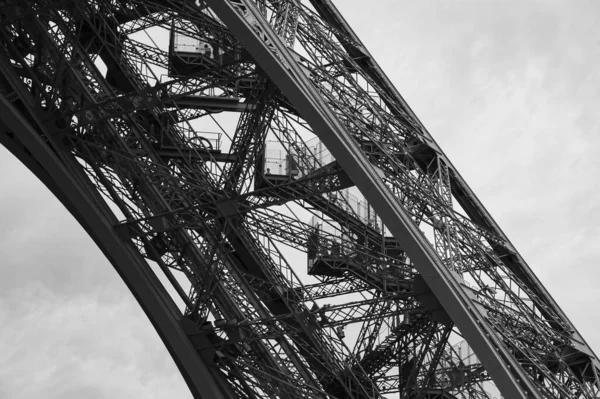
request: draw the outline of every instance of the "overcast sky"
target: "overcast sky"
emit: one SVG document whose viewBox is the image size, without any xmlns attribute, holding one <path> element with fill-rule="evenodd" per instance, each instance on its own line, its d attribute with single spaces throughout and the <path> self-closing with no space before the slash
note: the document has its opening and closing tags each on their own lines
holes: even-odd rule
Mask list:
<svg viewBox="0 0 600 399">
<path fill-rule="evenodd" d="M 337 0 L 338 7 L 470 185 L 590 345 L 600 354 L 599 314 L 600 292 L 600 112 L 600 1 L 525 1 L 459 0 L 449 1 Z M 115 271 L 75 221 L 36 179 L 4 149 L 0 148 L 0 369 L 0 398 L 38 399 L 43 398 L 190 398 L 190 393 L 157 335 Z"/>
</svg>

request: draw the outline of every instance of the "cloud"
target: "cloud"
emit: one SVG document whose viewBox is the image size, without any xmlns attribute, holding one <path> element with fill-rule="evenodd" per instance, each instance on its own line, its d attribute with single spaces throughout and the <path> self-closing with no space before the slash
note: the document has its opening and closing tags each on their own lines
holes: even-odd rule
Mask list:
<svg viewBox="0 0 600 399">
<path fill-rule="evenodd" d="M 163 398 L 173 395 L 184 398 L 191 397 L 186 385 L 161 341 L 143 312 L 109 263 L 84 231 L 42 184 L 2 147 L 0 154 L 4 194 L 0 196 L 1 224 L 0 257 L 3 261 L 0 276 L 0 349 L 3 361 L 0 365 L 0 397 L 20 399 L 39 398 L 128 398 L 132 397 Z"/>
<path fill-rule="evenodd" d="M 600 353 L 599 317 L 595 304 L 600 301 L 600 207 L 600 144 L 597 106 L 600 102 L 600 50 L 596 33 L 600 3 L 593 1 L 436 1 L 402 2 L 390 0 L 363 2 L 346 0 L 335 3 L 413 108 L 560 305 L 596 352 Z M 144 398 L 191 397 L 184 382 L 154 330 L 108 262 L 72 218 L 37 180 L 4 150 L 0 148 L 0 174 L 2 182 L 0 197 L 0 326 L 0 355 L 0 398 Z"/>
<path fill-rule="evenodd" d="M 18 293 L 0 302 L 0 320 L 5 327 L 0 332 L 0 350 L 4 360 L 0 365 L 0 379 L 4 391 L 12 393 L 7 397 L 16 398 L 117 398 L 136 397 L 163 398 L 174 394 L 180 397 L 191 396 L 158 336 L 133 299 L 128 295 L 122 295 L 125 287 L 118 281 L 113 281 L 122 291 L 118 301 L 104 301 L 102 293 L 90 284 L 88 292 L 67 297 L 50 289 L 47 282 L 33 281 L 19 287 Z"/>
<path fill-rule="evenodd" d="M 336 4 L 416 113 L 555 299 L 596 352 L 600 352 L 599 318 L 595 304 L 599 301 L 600 219 L 600 142 L 597 106 L 600 102 L 600 47 L 597 32 L 600 3 L 591 1 L 484 1 L 462 0 L 450 2 L 431 1 L 407 2 L 383 0 L 369 3 L 368 7 L 345 1 Z"/>
</svg>

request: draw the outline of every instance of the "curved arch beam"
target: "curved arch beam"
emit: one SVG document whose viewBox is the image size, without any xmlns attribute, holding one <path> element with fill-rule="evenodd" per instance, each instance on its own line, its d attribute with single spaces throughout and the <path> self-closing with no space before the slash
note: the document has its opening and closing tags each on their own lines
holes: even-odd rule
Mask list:
<svg viewBox="0 0 600 399">
<path fill-rule="evenodd" d="M 186 332 L 183 316 L 147 263 L 131 244 L 119 238 L 114 229 L 117 222 L 116 217 L 107 209 L 102 209 L 86 193 L 84 188 L 65 167 L 52 149 L 42 139 L 36 129 L 4 96 L 0 96 L 0 142 L 38 177 L 61 202 L 83 227 L 115 268 L 150 320 L 175 362 L 194 397 L 205 399 L 225 399 L 237 397 L 232 393 L 228 392 L 223 381 L 218 381 L 195 349 Z"/>
</svg>

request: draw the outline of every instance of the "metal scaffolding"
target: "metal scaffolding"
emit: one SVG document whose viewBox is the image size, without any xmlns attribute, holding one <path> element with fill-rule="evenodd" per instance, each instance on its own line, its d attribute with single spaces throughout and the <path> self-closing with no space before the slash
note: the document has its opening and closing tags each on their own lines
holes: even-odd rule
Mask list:
<svg viewBox="0 0 600 399">
<path fill-rule="evenodd" d="M 160 0 L 7 0 L 0 2 L 0 141 L 59 198 L 105 253 L 141 305 L 173 357 L 193 395 L 198 398 L 491 398 L 498 390 L 507 398 L 597 398 L 600 393 L 600 362 L 391 83 L 330 0 Z M 159 280 L 151 266 L 165 277 Z"/>
</svg>

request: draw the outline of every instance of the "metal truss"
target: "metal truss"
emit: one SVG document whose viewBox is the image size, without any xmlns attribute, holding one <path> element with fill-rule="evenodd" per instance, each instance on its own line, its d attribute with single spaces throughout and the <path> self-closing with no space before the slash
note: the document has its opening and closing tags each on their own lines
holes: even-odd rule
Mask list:
<svg viewBox="0 0 600 399">
<path fill-rule="evenodd" d="M 496 224 L 329 0 L 178 0 L 156 1 L 128 0 L 8 0 L 0 3 L 0 61 L 1 141 L 63 202 L 113 263 L 159 333 L 196 398 L 375 398 L 396 395 L 403 398 L 490 398 L 496 388 L 507 398 L 596 398 L 600 392 L 600 362 Z M 455 347 L 460 340 L 475 354 L 466 359 Z"/>
</svg>

